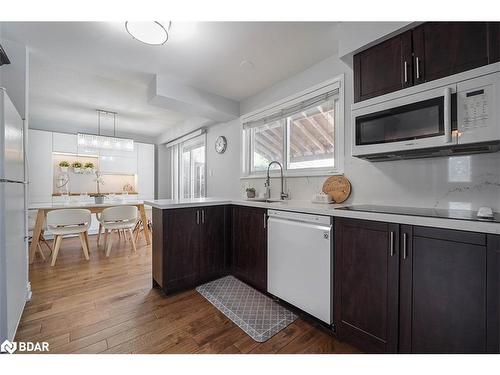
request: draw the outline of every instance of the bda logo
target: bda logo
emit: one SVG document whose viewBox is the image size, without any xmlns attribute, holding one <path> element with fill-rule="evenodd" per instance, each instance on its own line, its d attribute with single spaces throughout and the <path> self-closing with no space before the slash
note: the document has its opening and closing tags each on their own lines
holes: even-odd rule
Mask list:
<svg viewBox="0 0 500 375">
<path fill-rule="evenodd" d="M 9 340 L 5 340 L 0 346 L 0 352 L 4 353 L 9 352 L 7 353 L 13 354 L 17 349 L 17 343 L 15 342 L 10 342 Z"/>
</svg>

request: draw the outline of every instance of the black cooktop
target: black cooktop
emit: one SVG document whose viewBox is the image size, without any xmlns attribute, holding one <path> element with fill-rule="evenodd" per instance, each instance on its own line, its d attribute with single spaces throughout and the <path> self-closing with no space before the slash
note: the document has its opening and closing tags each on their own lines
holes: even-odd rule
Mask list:
<svg viewBox="0 0 500 375">
<path fill-rule="evenodd" d="M 449 209 L 418 208 L 412 207 L 387 206 L 371 205 L 354 205 L 352 206 L 337 208 L 343 210 L 369 212 L 404 215 L 428 217 L 453 219 L 475 221 L 500 223 L 500 213 L 495 212 L 492 219 L 477 218 L 477 211 Z"/>
</svg>

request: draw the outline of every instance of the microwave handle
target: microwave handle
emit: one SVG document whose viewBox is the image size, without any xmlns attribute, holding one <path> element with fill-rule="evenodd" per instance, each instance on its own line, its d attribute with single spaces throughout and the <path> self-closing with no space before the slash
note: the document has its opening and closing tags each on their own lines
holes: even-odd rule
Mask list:
<svg viewBox="0 0 500 375">
<path fill-rule="evenodd" d="M 452 88 L 448 87 L 444 90 L 444 127 L 445 143 L 451 143 L 452 141 L 451 117 L 451 89 Z"/>
</svg>

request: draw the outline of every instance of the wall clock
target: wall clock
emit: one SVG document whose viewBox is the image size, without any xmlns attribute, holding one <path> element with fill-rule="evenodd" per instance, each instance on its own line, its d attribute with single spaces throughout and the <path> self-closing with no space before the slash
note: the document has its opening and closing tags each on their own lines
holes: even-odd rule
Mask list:
<svg viewBox="0 0 500 375">
<path fill-rule="evenodd" d="M 215 145 L 215 149 L 217 153 L 221 154 L 225 152 L 227 147 L 227 140 L 225 136 L 219 136 L 216 140 Z"/>
</svg>

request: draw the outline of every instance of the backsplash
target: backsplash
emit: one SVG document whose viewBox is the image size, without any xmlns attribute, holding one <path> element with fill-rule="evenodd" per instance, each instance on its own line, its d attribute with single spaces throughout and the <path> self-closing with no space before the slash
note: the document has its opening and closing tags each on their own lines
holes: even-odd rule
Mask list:
<svg viewBox="0 0 500 375">
<path fill-rule="evenodd" d="M 432 158 L 373 163 L 355 158 L 347 158 L 345 162 L 345 174 L 352 183 L 352 194 L 345 204 L 372 204 L 417 207 L 476 210 L 482 206 L 489 206 L 495 211 L 500 212 L 500 152 L 494 153 L 442 158 Z M 326 177 L 299 177 L 286 179 L 286 190 L 290 193 L 291 199 L 310 200 L 312 195 L 320 191 Z M 241 193 L 244 197 L 246 187 L 251 186 L 255 187 L 258 194 L 264 191 L 264 179 L 243 179 L 241 183 Z M 271 182 L 271 194 L 272 198 L 279 197 L 280 183 L 279 178 L 273 178 Z"/>
<path fill-rule="evenodd" d="M 84 173 L 84 172 L 77 174 L 73 172 L 73 168 L 70 167 L 67 174 L 69 177 L 68 189 L 70 193 L 96 193 L 97 189 L 95 180 L 97 176 L 93 173 Z M 118 193 L 122 192 L 125 185 L 130 185 L 131 191 L 136 192 L 136 176 L 132 175 L 110 174 L 103 174 L 104 185 L 100 187 L 101 192 L 106 193 Z M 53 154 L 53 193 L 61 193 L 63 189 L 57 187 L 62 183 L 58 180 L 61 174 L 61 171 L 59 167 L 59 162 L 63 160 L 71 163 L 78 161 L 84 164 L 91 161 L 97 168 L 98 164 L 98 157 L 80 156 L 65 154 Z"/>
</svg>

